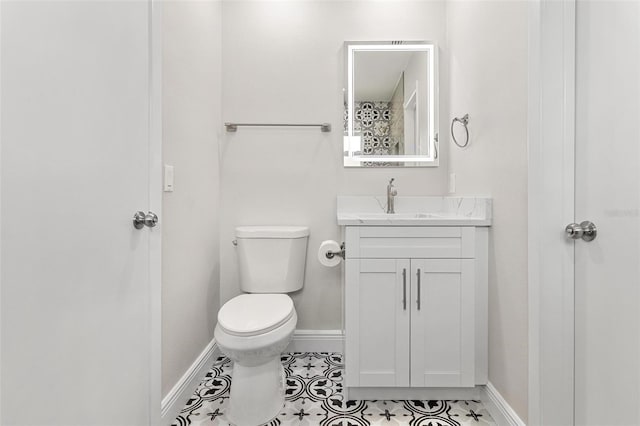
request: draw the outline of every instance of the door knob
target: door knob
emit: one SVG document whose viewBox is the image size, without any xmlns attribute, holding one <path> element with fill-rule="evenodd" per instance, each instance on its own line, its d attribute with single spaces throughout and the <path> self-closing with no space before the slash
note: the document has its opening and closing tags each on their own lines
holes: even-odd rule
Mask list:
<svg viewBox="0 0 640 426">
<path fill-rule="evenodd" d="M 575 223 L 572 223 L 566 226 L 565 231 L 568 237 L 575 240 L 582 238 L 583 240 L 588 242 L 594 240 L 597 235 L 597 230 L 596 225 L 589 221 L 584 221 L 579 224 Z"/>
<path fill-rule="evenodd" d="M 133 224 L 136 229 L 141 229 L 145 226 L 150 227 L 150 228 L 155 227 L 158 222 L 158 216 L 154 213 L 150 211 L 146 214 L 141 211 L 137 211 L 134 215 L 133 220 Z"/>
</svg>

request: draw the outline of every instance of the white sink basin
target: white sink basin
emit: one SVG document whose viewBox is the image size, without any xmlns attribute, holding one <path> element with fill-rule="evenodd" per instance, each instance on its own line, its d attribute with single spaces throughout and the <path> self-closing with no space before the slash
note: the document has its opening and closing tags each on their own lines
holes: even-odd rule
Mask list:
<svg viewBox="0 0 640 426">
<path fill-rule="evenodd" d="M 337 202 L 337 220 L 339 225 L 379 226 L 383 225 L 412 226 L 491 226 L 492 201 L 489 197 L 395 197 L 395 214 L 386 214 L 386 196 L 339 196 Z"/>
</svg>

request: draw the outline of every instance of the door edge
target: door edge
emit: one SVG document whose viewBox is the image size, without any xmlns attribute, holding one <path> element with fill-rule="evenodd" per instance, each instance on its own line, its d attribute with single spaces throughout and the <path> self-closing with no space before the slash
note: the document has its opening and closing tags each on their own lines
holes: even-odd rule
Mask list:
<svg viewBox="0 0 640 426">
<path fill-rule="evenodd" d="M 149 425 L 161 425 L 162 377 L 162 347 L 161 343 L 162 333 L 161 325 L 162 313 L 161 297 L 162 291 L 162 279 L 161 275 L 162 259 L 161 245 L 162 237 L 162 129 L 162 0 L 148 0 L 149 14 L 149 163 L 149 209 L 157 214 L 160 218 L 158 226 L 149 230 L 149 265 L 150 307 L 149 315 L 150 347 L 149 412 Z"/>
<path fill-rule="evenodd" d="M 529 26 L 528 185 L 529 376 L 528 419 L 530 425 L 574 424 L 574 255 L 573 244 L 566 241 L 563 231 L 565 225 L 574 219 L 575 91 L 575 0 L 558 1 L 550 0 L 539 0 L 529 3 Z"/>
</svg>

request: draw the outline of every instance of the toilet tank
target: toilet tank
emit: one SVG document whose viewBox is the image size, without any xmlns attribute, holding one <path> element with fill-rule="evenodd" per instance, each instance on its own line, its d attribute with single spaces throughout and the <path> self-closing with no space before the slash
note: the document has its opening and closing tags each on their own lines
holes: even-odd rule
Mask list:
<svg viewBox="0 0 640 426">
<path fill-rule="evenodd" d="M 243 292 L 254 293 L 287 293 L 301 289 L 304 282 L 304 277 L 309 229 L 302 226 L 243 226 L 236 229 L 237 253 L 238 257 L 240 277 L 240 287 Z"/>
</svg>

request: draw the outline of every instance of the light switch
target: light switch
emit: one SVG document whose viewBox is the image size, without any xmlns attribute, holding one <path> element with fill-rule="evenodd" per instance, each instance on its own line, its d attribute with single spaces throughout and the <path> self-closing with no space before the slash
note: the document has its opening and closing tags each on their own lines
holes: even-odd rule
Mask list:
<svg viewBox="0 0 640 426">
<path fill-rule="evenodd" d="M 174 190 L 174 167 L 170 165 L 164 165 L 164 192 L 173 192 Z"/>
</svg>

